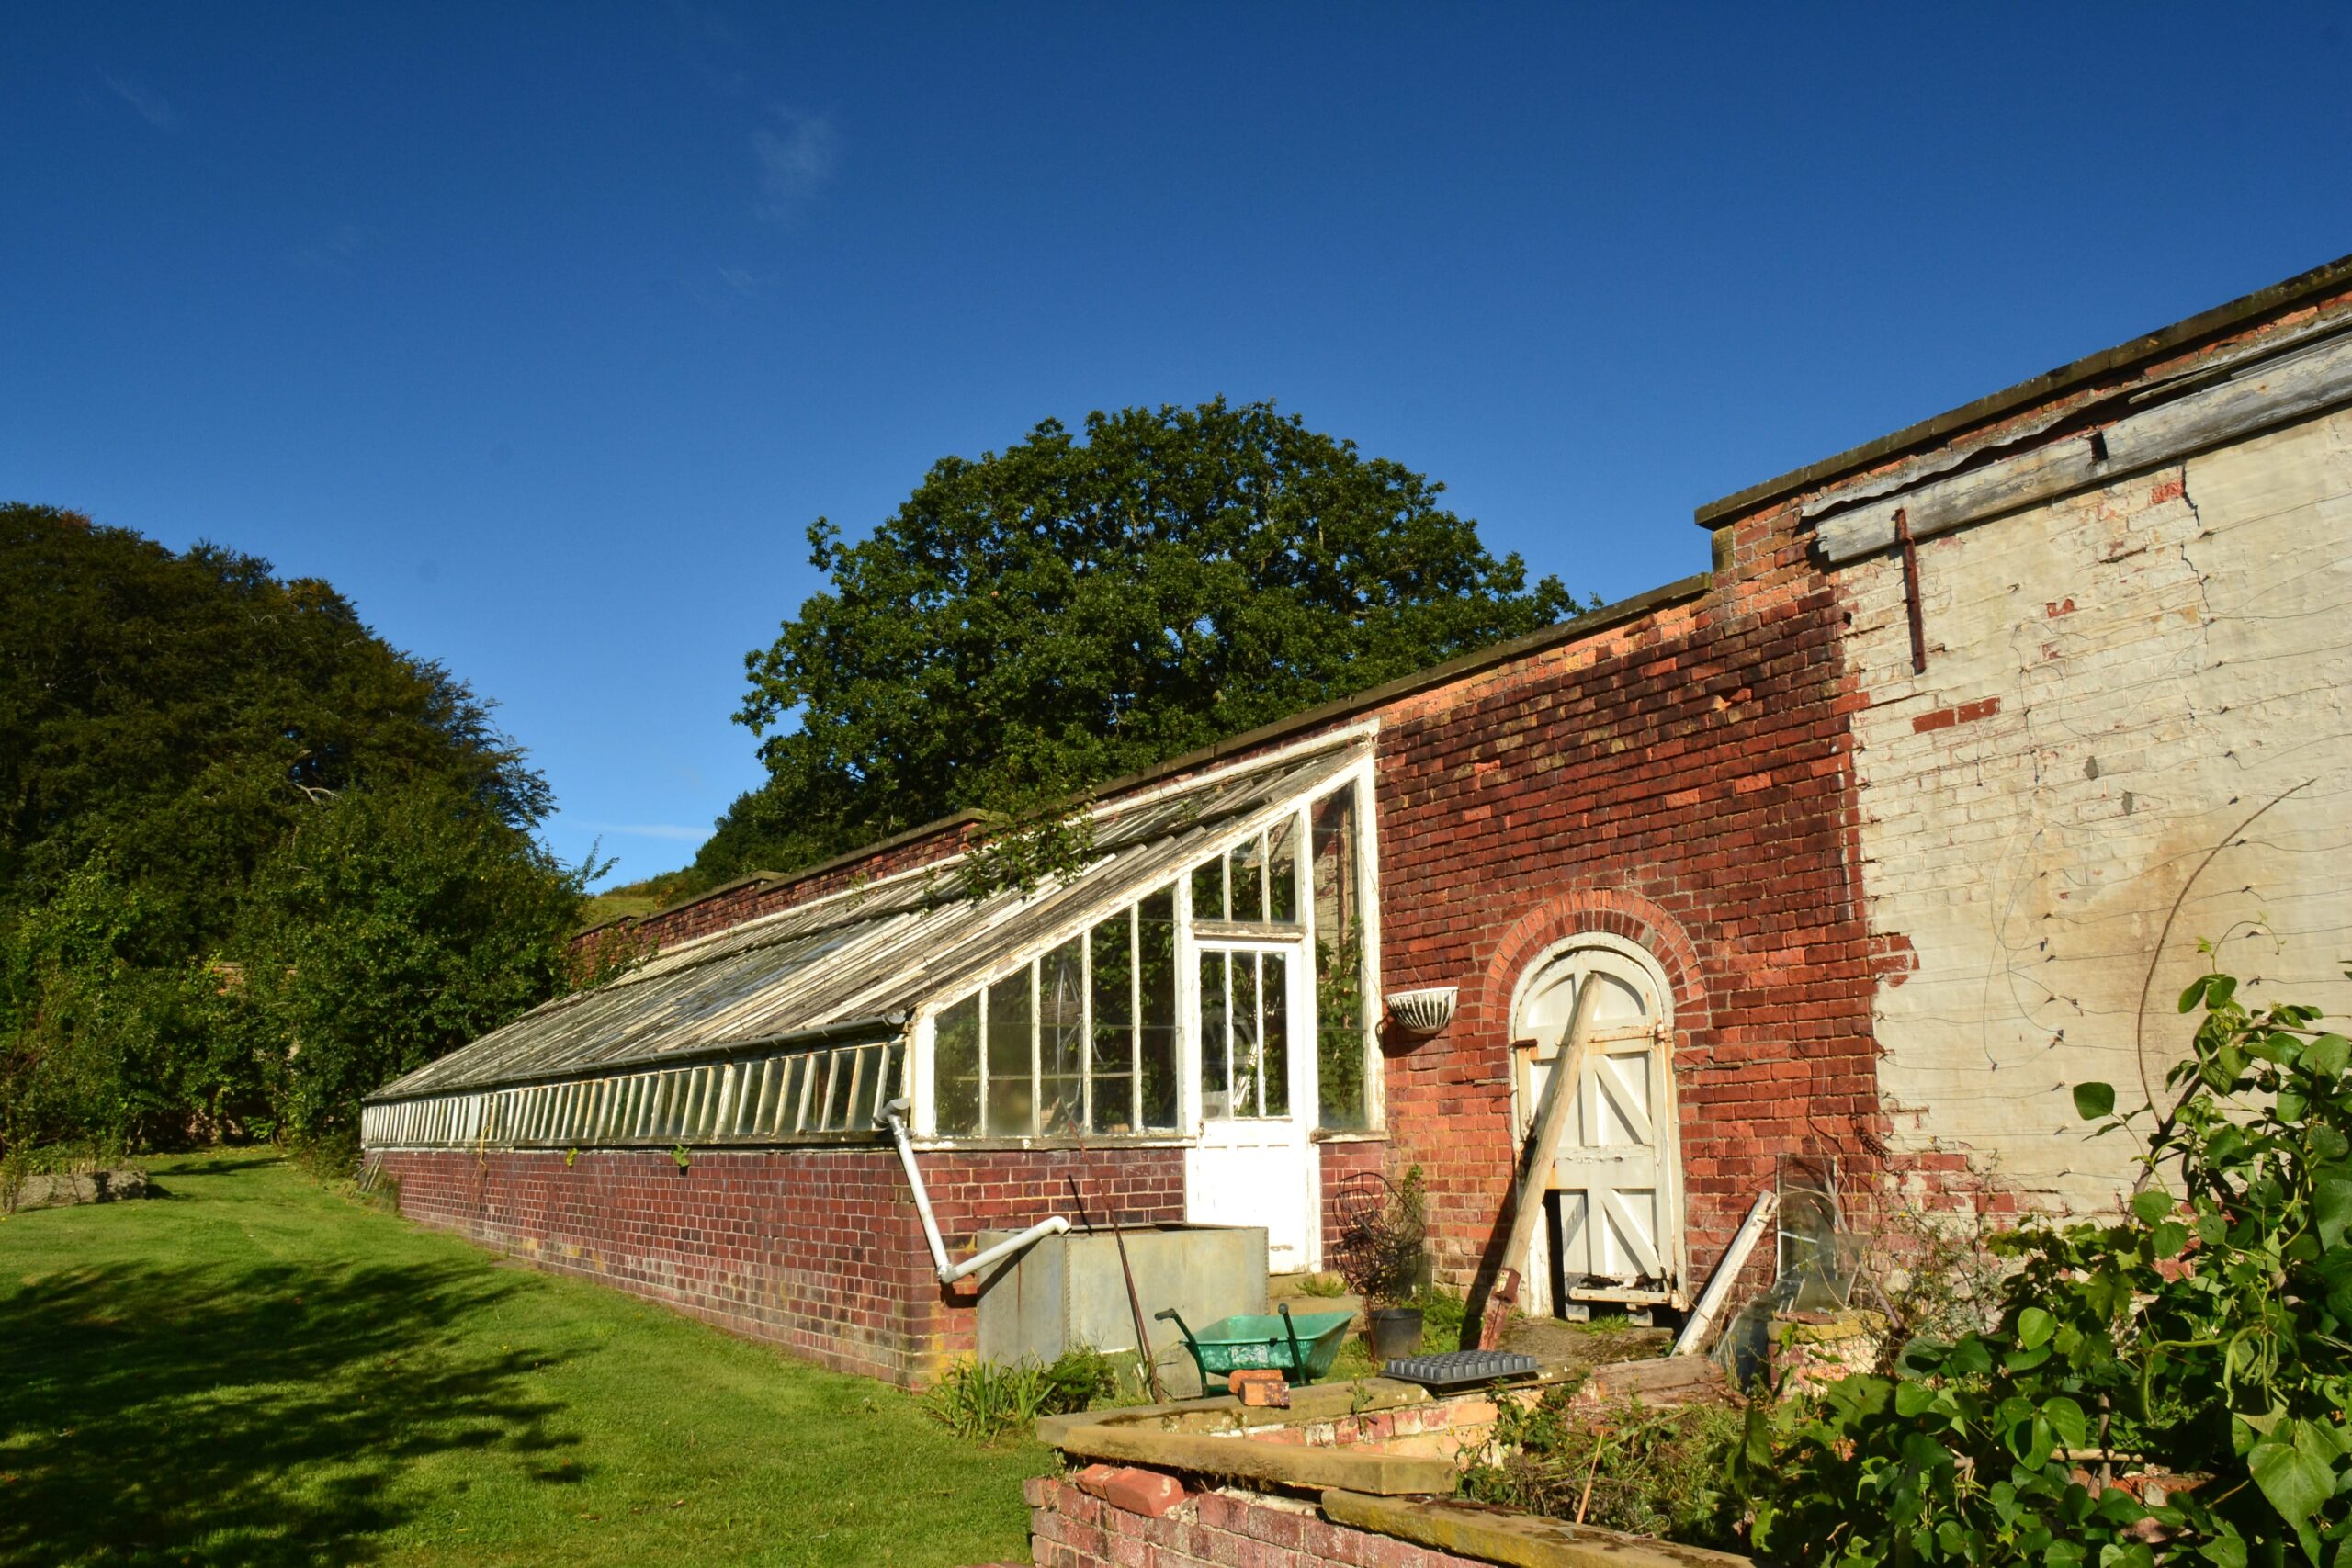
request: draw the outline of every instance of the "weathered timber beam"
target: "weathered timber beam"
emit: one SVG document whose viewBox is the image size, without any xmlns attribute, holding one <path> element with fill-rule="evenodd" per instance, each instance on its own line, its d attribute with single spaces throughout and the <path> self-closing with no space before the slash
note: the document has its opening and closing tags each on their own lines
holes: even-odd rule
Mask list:
<svg viewBox="0 0 2352 1568">
<path fill-rule="evenodd" d="M 1826 561 L 1840 565 L 1887 549 L 1897 542 L 1896 513 L 1903 512 L 1913 539 L 1929 537 L 2188 457 L 2199 452 L 2320 413 L 2352 400 L 2352 334 L 2340 334 L 2293 353 L 2247 367 L 2230 378 L 2099 429 L 1923 484 L 1824 519 L 1815 527 L 1816 549 Z"/>
</svg>

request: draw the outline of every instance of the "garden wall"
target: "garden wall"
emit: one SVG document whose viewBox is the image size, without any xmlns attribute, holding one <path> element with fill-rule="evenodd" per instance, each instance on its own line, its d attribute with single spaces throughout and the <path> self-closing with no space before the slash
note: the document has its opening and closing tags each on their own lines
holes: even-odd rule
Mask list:
<svg viewBox="0 0 2352 1568">
<path fill-rule="evenodd" d="M 975 1344 L 977 1284 L 940 1287 L 896 1153 L 888 1147 L 695 1152 L 684 1171 L 663 1151 L 581 1151 L 571 1162 L 554 1151 L 385 1151 L 381 1169 L 400 1182 L 400 1210 L 410 1218 L 464 1235 L 547 1269 L 595 1280 L 648 1297 L 739 1334 L 778 1343 L 819 1363 L 920 1387 Z M 925 1153 L 923 1175 L 952 1255 L 968 1253 L 972 1233 L 987 1228 L 1021 1228 L 1069 1207 L 1068 1179 L 1075 1178 L 1096 1222 L 1147 1223 L 1182 1219 L 1182 1150 L 1171 1148 Z"/>
<path fill-rule="evenodd" d="M 1263 1563 L 1272 1568 L 1490 1568 L 1485 1561 L 1427 1549 L 1398 1539 L 1325 1521 L 1309 1506 L 1248 1493 L 1201 1492 L 1164 1517 L 1133 1511 L 1089 1495 L 1070 1481 L 1040 1476 L 1023 1483 L 1033 1513 L 1032 1542 L 1035 1568 L 1093 1568 L 1102 1564 L 1153 1564 L 1159 1568 L 1235 1568 Z"/>
</svg>

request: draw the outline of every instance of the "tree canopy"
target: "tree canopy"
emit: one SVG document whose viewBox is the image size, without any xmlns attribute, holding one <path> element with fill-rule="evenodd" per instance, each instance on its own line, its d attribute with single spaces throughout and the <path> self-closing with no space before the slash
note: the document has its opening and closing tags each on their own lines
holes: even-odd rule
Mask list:
<svg viewBox="0 0 2352 1568">
<path fill-rule="evenodd" d="M 582 877 L 554 863 L 529 833 L 552 806 L 547 784 L 492 723 L 490 706 L 441 666 L 390 647 L 324 581 L 278 579 L 265 560 L 207 544 L 176 554 L 134 533 L 51 507 L 0 504 L 0 1150 L 68 1140 L 141 1146 L 238 1128 L 324 1135 L 349 1132 L 359 1093 L 508 1018 L 557 987 Z"/>
<path fill-rule="evenodd" d="M 426 781 L 450 784 L 517 829 L 534 826 L 552 805 L 546 782 L 492 725 L 489 707 L 440 665 L 400 652 L 371 633 L 346 600 L 320 580 L 277 580 L 266 561 L 205 543 L 178 555 L 139 535 L 51 507 L 0 504 L 0 908 L 40 902 L 102 850 L 124 876 L 167 897 L 191 942 L 226 931 L 238 886 L 305 808 L 355 785 L 384 787 Z"/>
<path fill-rule="evenodd" d="M 1471 522 L 1438 504 L 1443 486 L 1261 403 L 1217 401 L 1089 415 L 1082 438 L 1051 419 L 1003 453 L 941 459 L 893 515 L 855 544 L 822 517 L 808 530 L 813 564 L 831 578 L 767 649 L 746 656 L 751 687 L 737 717 L 760 736 L 770 781 L 732 806 L 695 863 L 709 883 L 758 866 L 786 871 L 965 807 L 1018 816 L 1091 785 L 1575 614 L 1575 603 L 1555 577 L 1530 584 L 1519 556 L 1492 557 Z"/>
</svg>

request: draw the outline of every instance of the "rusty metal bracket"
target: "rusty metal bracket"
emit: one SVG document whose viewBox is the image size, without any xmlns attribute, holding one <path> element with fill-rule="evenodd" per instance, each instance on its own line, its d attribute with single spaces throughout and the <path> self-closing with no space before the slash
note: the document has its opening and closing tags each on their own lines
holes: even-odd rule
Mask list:
<svg viewBox="0 0 2352 1568">
<path fill-rule="evenodd" d="M 1927 655 L 1922 615 L 1920 578 L 1916 544 L 1909 528 L 1907 509 L 1897 509 L 1894 517 L 1895 538 L 1901 552 L 1905 586 L 1905 596 L 1914 673 L 1924 673 L 1927 668 Z"/>
</svg>

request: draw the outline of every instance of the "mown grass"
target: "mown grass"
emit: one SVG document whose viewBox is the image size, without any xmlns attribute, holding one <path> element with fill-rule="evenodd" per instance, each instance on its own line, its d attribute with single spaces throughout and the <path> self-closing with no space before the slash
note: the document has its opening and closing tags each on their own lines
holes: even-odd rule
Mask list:
<svg viewBox="0 0 2352 1568">
<path fill-rule="evenodd" d="M 1031 1442 L 980 1448 L 949 1437 L 908 1395 L 863 1379 L 831 1373 L 596 1287 L 536 1274 L 326 1190 L 281 1159 L 254 1154 L 153 1161 L 162 1198 L 19 1214 L 0 1224 L 0 1564 L 565 1563 L 956 1564 L 1027 1555 L 1020 1479 L 1049 1468 L 1049 1453 Z"/>
</svg>

